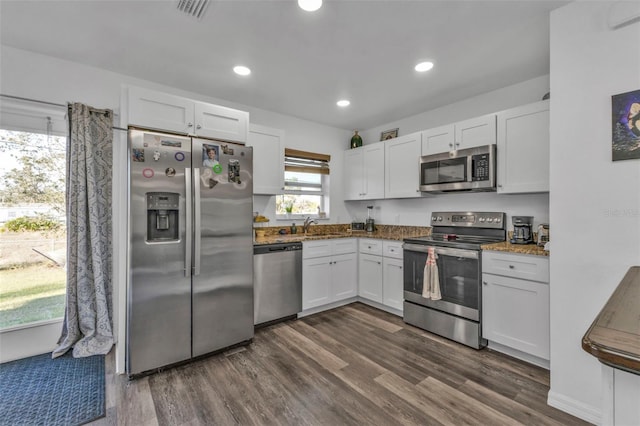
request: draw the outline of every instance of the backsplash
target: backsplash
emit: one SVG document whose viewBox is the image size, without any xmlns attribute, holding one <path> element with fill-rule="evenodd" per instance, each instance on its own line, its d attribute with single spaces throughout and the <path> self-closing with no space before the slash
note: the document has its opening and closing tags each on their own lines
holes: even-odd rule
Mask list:
<svg viewBox="0 0 640 426">
<path fill-rule="evenodd" d="M 345 202 L 350 214 L 350 220 L 363 222 L 367 215 L 367 205 L 373 205 L 373 217 L 376 222 L 391 224 L 425 226 L 429 225 L 432 212 L 437 211 L 472 211 L 505 212 L 507 216 L 506 230 L 512 230 L 512 216 L 534 216 L 534 222 L 533 226 L 535 230 L 540 223 L 549 223 L 549 193 L 521 194 L 500 194 L 488 192 L 486 193 L 461 193 L 439 194 L 413 199 L 397 199 L 354 201 Z"/>
</svg>

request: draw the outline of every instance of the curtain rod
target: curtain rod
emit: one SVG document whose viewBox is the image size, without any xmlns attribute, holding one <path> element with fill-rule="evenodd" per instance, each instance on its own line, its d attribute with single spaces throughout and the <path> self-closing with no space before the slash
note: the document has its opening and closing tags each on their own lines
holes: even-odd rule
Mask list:
<svg viewBox="0 0 640 426">
<path fill-rule="evenodd" d="M 1 97 L 5 97 L 7 98 L 26 101 L 39 103 L 44 104 L 66 108 L 67 106 L 68 105 L 61 104 L 45 101 L 27 98 L 10 95 L 2 94 L 0 94 Z"/>
<path fill-rule="evenodd" d="M 67 108 L 68 106 L 69 105 L 55 103 L 51 102 L 16 96 L 3 94 L 0 94 L 0 97 L 3 97 L 12 99 L 25 101 L 38 103 L 43 104 L 60 107 L 63 108 Z M 115 126 L 111 126 L 113 127 L 111 128 L 115 130 L 128 131 L 128 129 Z"/>
</svg>

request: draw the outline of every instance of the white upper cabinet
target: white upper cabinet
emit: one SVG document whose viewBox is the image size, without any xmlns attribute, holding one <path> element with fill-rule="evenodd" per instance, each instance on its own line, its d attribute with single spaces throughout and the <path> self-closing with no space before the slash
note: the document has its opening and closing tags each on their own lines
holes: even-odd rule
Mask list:
<svg viewBox="0 0 640 426">
<path fill-rule="evenodd" d="M 364 156 L 363 167 L 365 187 L 363 199 L 381 199 L 385 197 L 384 188 L 385 179 L 384 175 L 385 163 L 385 157 L 384 142 L 380 142 L 364 146 Z"/>
<path fill-rule="evenodd" d="M 238 142 L 246 142 L 247 138 L 249 119 L 249 113 L 221 106 L 199 102 L 195 102 L 195 115 L 194 119 L 195 125 L 195 135 Z"/>
<path fill-rule="evenodd" d="M 422 132 L 422 147 L 421 151 L 422 155 L 436 154 L 453 150 L 469 148 L 483 145 L 496 144 L 496 114 L 489 114 L 459 122 L 426 130 Z"/>
<path fill-rule="evenodd" d="M 357 200 L 363 198 L 364 186 L 363 161 L 364 161 L 363 153 L 364 147 L 351 149 L 344 152 L 343 165 L 343 169 L 345 200 Z"/>
<path fill-rule="evenodd" d="M 344 154 L 344 174 L 345 200 L 355 200 L 378 199 L 384 198 L 384 192 L 385 182 L 384 178 L 385 166 L 385 145 L 383 141 L 353 149 L 346 150 Z"/>
<path fill-rule="evenodd" d="M 455 143 L 456 149 L 462 149 L 485 145 L 496 144 L 496 114 L 489 114 L 460 122 L 455 124 Z"/>
<path fill-rule="evenodd" d="M 385 182 L 385 198 L 413 198 L 421 196 L 419 185 L 421 145 L 421 132 L 411 134 L 392 139 L 385 142 L 385 170 L 384 174 Z"/>
<path fill-rule="evenodd" d="M 550 146 L 549 119 L 549 101 L 547 100 L 511 109 L 498 113 L 497 122 L 497 193 L 516 193 L 549 192 L 549 150 Z"/>
<path fill-rule="evenodd" d="M 453 123 L 448 125 L 442 126 L 423 131 L 422 134 L 422 147 L 421 151 L 422 155 L 427 155 L 449 151 L 454 149 L 455 133 L 455 127 Z"/>
<path fill-rule="evenodd" d="M 247 139 L 249 116 L 247 112 L 196 101 L 164 93 L 137 87 L 128 87 L 128 123 L 134 126 L 218 139 L 244 143 Z"/>
<path fill-rule="evenodd" d="M 284 188 L 284 131 L 257 125 L 251 123 L 248 137 L 247 146 L 253 147 L 253 170 L 254 194 L 261 194 L 268 195 L 281 194 Z"/>
<path fill-rule="evenodd" d="M 191 100 L 159 92 L 136 87 L 130 87 L 128 91 L 129 99 L 129 124 L 142 126 L 147 128 L 170 131 L 180 133 L 192 133 L 194 128 L 194 119 L 195 103 Z"/>
</svg>

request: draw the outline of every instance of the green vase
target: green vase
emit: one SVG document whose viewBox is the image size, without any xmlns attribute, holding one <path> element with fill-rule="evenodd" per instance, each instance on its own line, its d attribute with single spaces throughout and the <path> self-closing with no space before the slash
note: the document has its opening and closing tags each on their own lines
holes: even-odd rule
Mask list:
<svg viewBox="0 0 640 426">
<path fill-rule="evenodd" d="M 358 135 L 358 132 L 357 129 L 351 139 L 351 146 L 352 150 L 354 148 L 361 147 L 363 142 L 361 136 Z"/>
</svg>

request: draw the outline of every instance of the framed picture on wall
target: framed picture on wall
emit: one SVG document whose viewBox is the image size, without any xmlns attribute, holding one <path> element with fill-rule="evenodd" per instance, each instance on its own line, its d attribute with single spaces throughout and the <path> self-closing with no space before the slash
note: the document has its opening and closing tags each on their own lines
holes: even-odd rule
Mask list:
<svg viewBox="0 0 640 426">
<path fill-rule="evenodd" d="M 636 90 L 612 96 L 612 161 L 635 159 L 640 159 L 640 90 Z"/>
<path fill-rule="evenodd" d="M 399 128 L 389 130 L 381 132 L 381 136 L 380 140 L 382 141 L 395 138 L 398 136 L 398 132 Z"/>
</svg>

